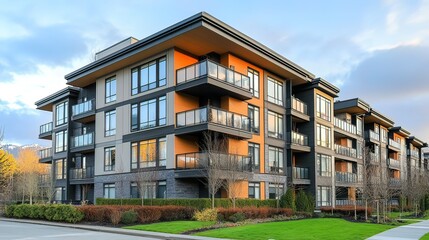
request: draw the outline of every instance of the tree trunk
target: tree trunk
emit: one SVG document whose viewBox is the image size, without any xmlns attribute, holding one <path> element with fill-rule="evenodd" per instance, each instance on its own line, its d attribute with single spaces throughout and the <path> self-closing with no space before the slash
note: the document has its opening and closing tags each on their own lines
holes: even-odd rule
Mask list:
<svg viewBox="0 0 429 240">
<path fill-rule="evenodd" d="M 365 199 L 365 219 L 367 222 L 368 218 L 368 201 L 369 200 Z"/>
<path fill-rule="evenodd" d="M 377 200 L 377 223 L 380 223 L 380 219 L 379 216 L 380 218 L 379 214 L 380 216 L 379 207 L 379 200 Z"/>
<path fill-rule="evenodd" d="M 357 207 L 356 198 L 354 201 L 354 219 L 357 220 Z"/>
<path fill-rule="evenodd" d="M 212 199 L 211 208 L 214 209 L 215 207 L 215 200 L 214 202 L 215 198 L 215 196 L 212 192 L 211 196 L 212 194 Z"/>
</svg>

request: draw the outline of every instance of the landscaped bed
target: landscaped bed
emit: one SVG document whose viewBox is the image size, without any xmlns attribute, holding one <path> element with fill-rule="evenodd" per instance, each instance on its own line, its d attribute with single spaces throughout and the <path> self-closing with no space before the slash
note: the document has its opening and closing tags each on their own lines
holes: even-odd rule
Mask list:
<svg viewBox="0 0 429 240">
<path fill-rule="evenodd" d="M 165 222 L 149 224 L 131 226 L 123 228 L 128 229 L 150 231 L 168 233 L 178 234 L 187 232 L 198 229 L 206 228 L 214 225 L 217 222 L 210 222 L 190 221 L 175 221 L 171 222 Z"/>
</svg>

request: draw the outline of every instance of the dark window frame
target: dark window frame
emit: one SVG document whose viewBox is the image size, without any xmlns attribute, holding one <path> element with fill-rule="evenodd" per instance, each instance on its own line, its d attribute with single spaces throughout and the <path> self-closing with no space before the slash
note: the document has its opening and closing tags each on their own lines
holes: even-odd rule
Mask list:
<svg viewBox="0 0 429 240">
<path fill-rule="evenodd" d="M 250 80 L 249 82 L 250 86 L 250 90 L 255 98 L 259 98 L 260 90 L 259 92 L 260 86 L 260 76 L 259 71 L 256 70 L 249 67 L 248 68 L 248 76 Z M 257 81 L 256 88 L 255 86 L 255 76 L 257 76 L 257 78 L 256 83 Z"/>
<path fill-rule="evenodd" d="M 167 124 L 167 98 L 165 95 L 156 98 L 148 99 L 148 100 L 133 104 L 131 104 L 131 132 L 154 128 L 159 126 L 163 126 Z M 148 117 L 150 113 L 149 108 L 153 101 L 155 104 L 155 124 L 153 125 L 150 124 L 151 121 L 147 121 L 145 126 L 141 121 L 142 106 L 147 106 Z M 164 112 L 160 111 L 163 106 L 164 108 Z"/>
<path fill-rule="evenodd" d="M 168 57 L 164 56 L 147 62 L 146 63 L 132 69 L 131 70 L 131 95 L 135 95 L 141 93 L 154 89 L 164 86 L 166 86 L 167 82 L 167 58 Z M 142 85 L 142 71 L 147 68 L 148 77 L 150 73 L 149 68 L 155 64 L 155 81 L 153 82 L 149 82 L 149 76 L 148 79 L 148 83 Z M 160 66 L 163 62 L 165 72 L 163 78 L 162 78 L 160 71 L 161 71 Z M 135 76 L 138 79 L 134 79 Z M 152 86 L 153 83 L 156 84 Z M 147 86 L 147 89 L 144 87 Z M 137 73 L 136 75 L 133 73 Z"/>
<path fill-rule="evenodd" d="M 116 109 L 113 110 L 105 112 L 105 123 L 104 121 L 105 126 L 104 133 L 105 137 L 112 136 L 116 135 L 116 127 L 117 123 L 116 114 Z M 113 114 L 114 116 L 114 126 L 112 126 L 112 120 L 111 118 Z M 109 120 L 108 118 L 109 116 Z M 111 128 L 112 127 L 114 128 Z"/>
<path fill-rule="evenodd" d="M 106 79 L 105 82 L 105 103 L 109 103 L 114 102 L 116 101 L 117 91 L 117 85 L 116 76 L 112 76 L 112 77 Z M 115 88 L 113 89 L 115 89 L 114 93 L 112 93 L 112 84 L 114 84 Z"/>
<path fill-rule="evenodd" d="M 116 157 L 116 147 L 114 146 L 110 146 L 112 147 L 108 147 L 104 148 L 104 171 L 115 171 Z M 109 157 L 108 159 L 106 158 Z M 107 155 L 108 154 L 110 155 Z"/>
<path fill-rule="evenodd" d="M 167 157 L 167 138 L 165 137 L 159 137 L 161 138 L 156 138 L 150 139 L 134 142 L 131 143 L 131 169 L 134 170 L 146 168 L 163 167 L 167 166 L 166 165 Z M 155 146 L 155 153 L 154 160 L 152 161 L 145 161 L 143 162 L 147 162 L 148 166 L 141 166 L 142 160 L 140 155 L 141 153 L 141 149 L 140 149 L 144 144 L 141 143 L 146 143 L 146 145 L 151 144 L 153 144 L 150 142 L 154 142 Z M 164 151 L 164 154 L 163 152 L 165 158 L 161 158 L 162 151 Z M 164 149 L 161 149 L 161 144 L 164 144 Z M 152 167 L 149 164 L 154 162 L 155 163 Z M 133 150 L 135 146 L 135 154 Z"/>
<path fill-rule="evenodd" d="M 256 106 L 248 104 L 248 115 L 250 122 L 250 128 L 253 133 L 259 134 L 260 132 L 260 108 Z M 255 123 L 257 123 L 257 126 L 255 126 Z M 256 117 L 255 119 L 255 115 L 257 115 Z M 257 121 L 254 120 L 257 119 Z"/>
<path fill-rule="evenodd" d="M 68 105 L 68 101 L 64 101 L 64 102 L 59 103 L 55 105 L 55 126 L 60 126 L 65 124 L 68 123 L 68 111 L 69 113 Z M 64 109 L 63 110 L 61 118 L 58 116 L 60 115 L 59 113 L 60 109 Z"/>
</svg>

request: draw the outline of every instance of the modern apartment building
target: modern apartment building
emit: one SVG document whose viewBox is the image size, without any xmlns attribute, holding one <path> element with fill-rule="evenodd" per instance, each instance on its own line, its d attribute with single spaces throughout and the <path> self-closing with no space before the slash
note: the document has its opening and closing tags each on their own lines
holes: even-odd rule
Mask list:
<svg viewBox="0 0 429 240">
<path fill-rule="evenodd" d="M 52 112 L 52 122 L 41 126 L 39 138 L 52 140 L 52 147 L 41 151 L 40 162 L 51 164 L 56 186 L 55 199 L 59 201 L 94 201 L 97 197 L 114 198 L 138 197 L 141 193 L 147 197 L 168 198 L 190 198 L 209 197 L 200 165 L 209 157 L 202 145 L 207 132 L 227 140 L 227 146 L 223 154 L 239 161 L 247 177 L 237 183 L 240 187 L 239 197 L 265 199 L 278 197 L 288 186 L 309 191 L 316 196 L 318 206 L 346 205 L 359 198 L 359 191 L 366 162 L 389 166 L 385 173 L 393 179 L 399 179 L 411 171 L 408 162 L 414 161 L 415 166 L 423 167 L 421 149 L 426 145 L 403 129 L 394 127 L 394 122 L 370 108 L 368 104 L 359 99 L 335 102 L 339 89 L 261 44 L 206 13 L 200 13 L 141 40 L 129 38 L 96 54 L 95 61 L 65 76 L 69 87 L 36 102 L 38 109 Z M 137 184 L 141 178 L 149 176 L 150 180 L 145 191 L 140 193 Z M 217 197 L 225 197 L 228 189 L 221 189 Z"/>
</svg>

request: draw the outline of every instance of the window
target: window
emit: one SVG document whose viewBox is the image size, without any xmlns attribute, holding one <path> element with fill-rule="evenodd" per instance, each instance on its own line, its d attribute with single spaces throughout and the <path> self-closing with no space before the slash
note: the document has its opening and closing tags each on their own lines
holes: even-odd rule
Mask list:
<svg viewBox="0 0 429 240">
<path fill-rule="evenodd" d="M 166 85 L 166 59 L 167 58 L 163 57 L 156 60 L 150 62 L 139 67 L 132 69 L 131 77 L 132 87 L 132 95 L 143 92 L 160 87 Z"/>
<path fill-rule="evenodd" d="M 55 190 L 55 195 L 54 197 L 55 201 L 61 201 L 65 200 L 65 187 L 56 187 Z"/>
<path fill-rule="evenodd" d="M 283 116 L 274 112 L 268 111 L 268 136 L 270 137 L 282 139 L 283 137 Z"/>
<path fill-rule="evenodd" d="M 62 179 L 66 179 L 66 160 L 64 159 L 60 159 L 55 161 L 55 179 L 59 180 Z"/>
<path fill-rule="evenodd" d="M 167 191 L 166 185 L 166 181 L 159 181 L 158 184 L 157 194 L 157 198 L 166 198 L 166 189 Z"/>
<path fill-rule="evenodd" d="M 68 102 L 62 102 L 64 103 L 60 103 L 55 106 L 55 125 L 58 126 L 64 124 L 68 122 Z"/>
<path fill-rule="evenodd" d="M 140 198 L 140 193 L 139 195 L 138 187 L 137 183 L 131 183 L 130 186 L 130 197 L 133 198 Z"/>
<path fill-rule="evenodd" d="M 279 81 L 273 79 L 269 77 L 268 78 L 268 101 L 279 105 L 283 105 L 283 83 Z"/>
<path fill-rule="evenodd" d="M 109 148 L 105 148 L 104 153 L 104 171 L 114 171 L 115 169 L 115 164 L 116 152 L 115 147 L 107 147 Z"/>
<path fill-rule="evenodd" d="M 332 173 L 332 161 L 331 156 L 321 154 L 317 154 L 318 173 L 319 176 L 330 177 L 331 177 Z"/>
<path fill-rule="evenodd" d="M 131 168 L 134 169 L 141 168 L 162 166 L 166 166 L 166 153 L 167 149 L 166 142 L 166 138 L 161 138 L 159 139 L 153 139 L 137 142 L 131 144 Z"/>
<path fill-rule="evenodd" d="M 388 142 L 387 129 L 381 128 L 381 140 L 383 143 L 387 143 Z"/>
<path fill-rule="evenodd" d="M 106 112 L 105 115 L 105 136 L 111 136 L 116 134 L 116 110 L 111 110 L 113 111 Z"/>
<path fill-rule="evenodd" d="M 165 198 L 166 194 L 166 181 L 160 181 L 158 182 L 150 182 L 142 183 L 142 187 L 144 194 L 143 198 L 146 199 L 161 198 Z M 139 198 L 141 197 L 138 183 L 134 182 L 133 181 L 130 185 L 130 197 L 133 198 Z"/>
<path fill-rule="evenodd" d="M 105 86 L 105 102 L 108 103 L 115 101 L 116 101 L 116 79 L 115 77 L 111 77 L 113 78 L 106 79 Z"/>
<path fill-rule="evenodd" d="M 258 98 L 259 96 L 259 72 L 250 68 L 248 68 L 248 76 L 250 79 L 250 91 L 254 94 L 252 95 Z"/>
<path fill-rule="evenodd" d="M 248 147 L 248 151 L 249 155 L 251 158 L 253 167 L 257 170 L 259 169 L 260 159 L 260 145 L 255 143 L 250 143 L 249 141 Z"/>
<path fill-rule="evenodd" d="M 360 136 L 362 136 L 362 119 L 358 118 L 356 118 L 356 122 L 357 134 Z"/>
<path fill-rule="evenodd" d="M 319 95 L 317 95 L 317 103 L 316 101 L 317 108 L 316 106 L 317 112 L 317 117 L 321 118 L 328 121 L 331 121 L 331 101 Z"/>
<path fill-rule="evenodd" d="M 248 198 L 259 199 L 260 199 L 260 185 L 259 183 L 255 183 L 249 182 L 248 185 Z"/>
<path fill-rule="evenodd" d="M 161 97 L 142 102 L 137 104 L 133 104 L 131 107 L 131 131 L 136 131 L 158 126 L 165 125 L 166 123 L 166 96 Z"/>
<path fill-rule="evenodd" d="M 322 186 L 318 186 L 317 189 L 317 206 L 321 207 L 322 206 L 331 206 L 331 187 Z"/>
<path fill-rule="evenodd" d="M 104 192 L 104 198 L 110 199 L 114 199 L 115 197 L 115 184 L 113 183 L 107 183 L 109 184 L 104 184 L 103 188 Z"/>
<path fill-rule="evenodd" d="M 252 105 L 248 105 L 248 115 L 250 122 L 251 131 L 255 133 L 259 133 L 260 130 L 259 129 L 260 124 L 259 123 L 259 107 L 254 106 Z"/>
<path fill-rule="evenodd" d="M 270 183 L 269 186 L 269 199 L 278 199 L 283 195 L 284 191 L 284 185 L 282 184 Z"/>
<path fill-rule="evenodd" d="M 68 140 L 67 129 L 66 131 L 62 131 L 58 132 L 55 133 L 55 152 L 59 152 L 66 151 L 67 149 L 67 144 Z"/>
<path fill-rule="evenodd" d="M 283 172 L 283 149 L 275 147 L 269 146 L 269 169 L 270 172 L 281 173 Z"/>
<path fill-rule="evenodd" d="M 327 127 L 323 125 L 317 124 L 316 135 L 317 141 L 317 145 L 320 146 L 330 148 L 331 146 L 331 128 Z"/>
</svg>

